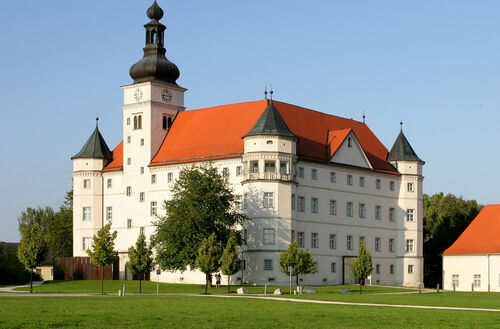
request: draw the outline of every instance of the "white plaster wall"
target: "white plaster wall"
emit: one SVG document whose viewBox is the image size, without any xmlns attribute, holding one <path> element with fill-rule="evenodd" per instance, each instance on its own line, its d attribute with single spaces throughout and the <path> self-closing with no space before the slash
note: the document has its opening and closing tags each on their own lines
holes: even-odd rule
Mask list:
<svg viewBox="0 0 500 329">
<path fill-rule="evenodd" d="M 481 287 L 474 287 L 474 291 L 488 291 L 488 283 L 490 286 L 490 291 L 500 292 L 500 254 L 493 254 L 491 255 L 457 255 L 443 256 L 443 288 L 446 290 L 453 290 L 452 275 L 457 273 L 459 276 L 459 285 L 455 287 L 457 291 L 471 291 L 474 280 L 474 274 L 481 274 Z"/>
<path fill-rule="evenodd" d="M 354 133 L 351 131 L 345 139 L 330 161 L 333 162 L 351 165 L 357 166 L 359 167 L 370 168 L 371 166 L 358 141 Z M 348 147 L 348 138 L 351 138 L 351 147 Z"/>
</svg>

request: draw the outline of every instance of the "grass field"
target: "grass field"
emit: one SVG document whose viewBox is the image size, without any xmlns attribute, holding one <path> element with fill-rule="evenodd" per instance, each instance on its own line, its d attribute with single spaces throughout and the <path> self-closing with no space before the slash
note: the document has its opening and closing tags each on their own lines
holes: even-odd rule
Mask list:
<svg viewBox="0 0 500 329">
<path fill-rule="evenodd" d="M 305 304 L 267 300 L 258 300 L 246 298 L 226 298 L 195 296 L 144 296 L 110 297 L 0 297 L 0 328 L 165 328 L 409 328 L 498 328 L 500 314 L 491 312 L 407 309 L 376 307 Z"/>
</svg>

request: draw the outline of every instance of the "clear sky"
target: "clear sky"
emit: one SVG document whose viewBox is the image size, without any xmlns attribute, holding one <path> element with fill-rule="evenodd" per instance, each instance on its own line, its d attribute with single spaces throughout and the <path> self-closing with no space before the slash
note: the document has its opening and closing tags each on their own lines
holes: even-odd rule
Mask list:
<svg viewBox="0 0 500 329">
<path fill-rule="evenodd" d="M 404 120 L 404 132 L 417 153 L 426 163 L 424 170 L 424 192 L 430 194 L 442 191 L 487 203 L 500 203 L 500 180 L 498 143 L 500 136 L 500 1 L 296 1 L 292 0 L 212 1 L 188 1 L 158 0 L 165 13 L 167 57 L 179 67 L 181 74 L 178 84 L 189 89 L 184 100 L 188 109 L 262 99 L 264 86 L 272 84 L 276 99 L 320 111 L 359 120 L 364 110 L 370 127 L 388 149 L 399 134 L 399 122 Z M 119 86 L 132 83 L 128 73 L 130 66 L 141 58 L 145 32 L 142 25 L 148 22 L 145 12 L 153 0 L 133 0 L 39 1 L 0 1 L 0 107 L 1 111 L 0 148 L 2 155 L 0 162 L 0 241 L 18 241 L 17 218 L 26 207 L 47 206 L 58 208 L 71 185 L 72 156 L 79 151 L 94 128 L 96 113 L 100 118 L 100 129 L 110 148 L 114 148 L 122 138 L 122 92 Z"/>
</svg>

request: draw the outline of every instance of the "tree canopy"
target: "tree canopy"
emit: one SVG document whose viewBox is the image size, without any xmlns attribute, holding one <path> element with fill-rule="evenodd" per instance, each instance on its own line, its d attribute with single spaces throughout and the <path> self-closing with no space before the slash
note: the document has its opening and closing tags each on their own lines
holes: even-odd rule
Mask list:
<svg viewBox="0 0 500 329">
<path fill-rule="evenodd" d="M 235 203 L 235 197 L 229 187 L 228 178 L 222 175 L 211 164 L 206 166 L 186 168 L 181 171 L 179 178 L 175 183 L 172 189 L 173 195 L 172 199 L 164 202 L 166 215 L 159 218 L 154 224 L 156 228 L 156 237 L 153 242 L 156 253 L 155 261 L 164 270 L 177 270 L 184 271 L 188 267 L 195 268 L 199 249 L 204 239 L 213 233 L 219 247 L 226 245 L 230 235 L 234 234 L 239 245 L 241 241 L 240 233 L 235 230 L 235 225 L 248 218 L 236 210 Z"/>
<path fill-rule="evenodd" d="M 230 293 L 230 276 L 236 273 L 240 270 L 240 262 L 238 250 L 238 247 L 236 243 L 236 239 L 232 234 L 227 243 L 222 255 L 221 262 L 221 267 L 222 273 L 228 277 L 228 293 Z"/>
<path fill-rule="evenodd" d="M 438 283 L 442 283 L 442 252 L 452 245 L 482 209 L 482 205 L 478 204 L 475 200 L 466 200 L 461 197 L 457 197 L 451 194 L 439 193 L 431 196 L 424 194 L 423 198 L 424 240 L 423 244 L 424 262 L 424 281 L 427 286 L 434 286 Z"/>
<path fill-rule="evenodd" d="M 148 273 L 153 269 L 153 265 L 152 250 L 147 244 L 145 235 L 141 233 L 138 237 L 135 247 L 131 246 L 128 251 L 129 260 L 126 264 L 127 267 L 133 275 L 138 275 L 140 283 L 140 293 L 142 293 L 142 280 L 144 275 Z"/>
<path fill-rule="evenodd" d="M 352 273 L 355 278 L 359 279 L 360 289 L 360 295 L 362 292 L 362 287 L 366 278 L 372 274 L 373 270 L 373 265 L 371 256 L 370 252 L 366 248 L 365 242 L 362 242 L 359 248 L 358 256 L 354 260 L 350 268 Z"/>
<path fill-rule="evenodd" d="M 47 254 L 47 248 L 42 231 L 41 231 L 39 226 L 35 223 L 31 223 L 23 229 L 21 242 L 17 250 L 17 255 L 19 260 L 31 273 L 36 267 L 40 266 L 41 263 L 45 258 Z M 30 292 L 32 292 L 32 274 L 30 280 Z"/>
<path fill-rule="evenodd" d="M 117 232 L 110 233 L 111 223 L 111 222 L 101 228 L 93 238 L 91 249 L 85 250 L 91 259 L 92 264 L 96 265 L 101 267 L 101 294 L 103 294 L 103 277 L 104 267 L 109 265 L 113 263 L 118 256 L 117 252 L 114 248 L 114 241 L 117 235 Z"/>
<path fill-rule="evenodd" d="M 286 250 L 281 253 L 279 259 L 279 265 L 281 270 L 285 275 L 289 276 L 290 272 L 288 268 L 290 265 L 292 268 L 291 275 L 296 277 L 296 285 L 298 285 L 298 276 L 301 274 L 308 274 L 313 273 L 316 269 L 317 265 L 314 260 L 308 249 L 299 249 L 297 244 L 294 240 Z"/>
<path fill-rule="evenodd" d="M 206 275 L 205 294 L 207 293 L 208 284 L 211 279 L 211 274 L 216 272 L 220 269 L 221 249 L 217 242 L 215 238 L 215 233 L 212 233 L 209 237 L 204 239 L 198 251 L 196 262 L 196 268 L 197 268 Z"/>
</svg>

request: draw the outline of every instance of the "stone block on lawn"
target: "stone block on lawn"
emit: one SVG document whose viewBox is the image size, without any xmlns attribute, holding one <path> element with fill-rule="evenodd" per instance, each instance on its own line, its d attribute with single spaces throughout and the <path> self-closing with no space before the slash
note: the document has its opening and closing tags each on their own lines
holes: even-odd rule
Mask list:
<svg viewBox="0 0 500 329">
<path fill-rule="evenodd" d="M 241 287 L 237 289 L 237 294 L 241 295 L 244 294 L 248 294 L 248 292 L 245 288 L 241 288 Z"/>
<path fill-rule="evenodd" d="M 281 295 L 282 293 L 280 289 L 281 288 L 279 288 L 275 290 L 273 294 L 276 295 Z"/>
</svg>

